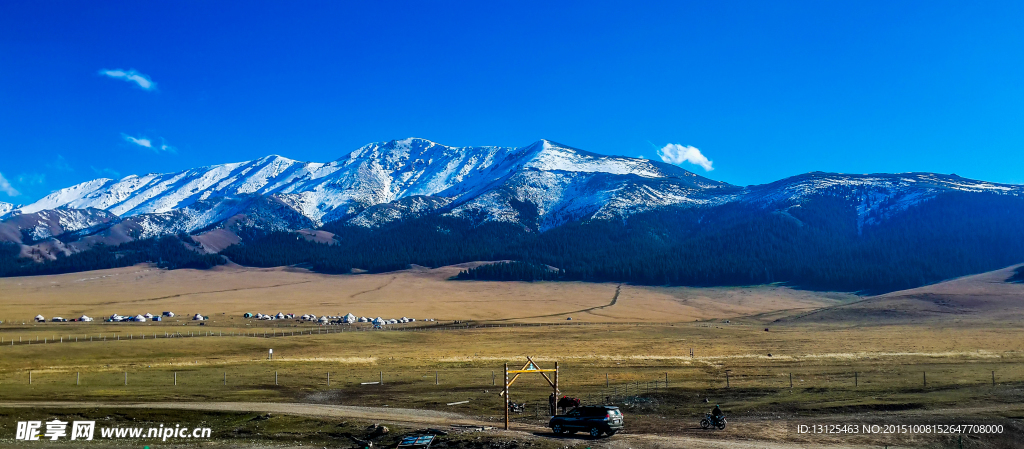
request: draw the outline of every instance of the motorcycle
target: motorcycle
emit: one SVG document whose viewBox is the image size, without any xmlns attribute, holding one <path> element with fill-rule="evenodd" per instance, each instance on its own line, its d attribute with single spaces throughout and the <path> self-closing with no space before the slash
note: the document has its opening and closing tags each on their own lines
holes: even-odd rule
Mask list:
<svg viewBox="0 0 1024 449">
<path fill-rule="evenodd" d="M 714 426 L 720 430 L 725 430 L 727 421 L 724 416 L 717 420 L 708 412 L 700 422 L 701 429 L 708 429 Z"/>
</svg>

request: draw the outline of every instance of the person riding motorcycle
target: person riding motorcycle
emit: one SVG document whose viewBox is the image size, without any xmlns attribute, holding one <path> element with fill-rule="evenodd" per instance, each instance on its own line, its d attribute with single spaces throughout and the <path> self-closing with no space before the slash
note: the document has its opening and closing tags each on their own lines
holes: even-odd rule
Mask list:
<svg viewBox="0 0 1024 449">
<path fill-rule="evenodd" d="M 724 414 L 720 408 L 719 405 L 716 404 L 715 408 L 711 411 L 711 416 L 715 421 L 716 423 L 721 422 L 722 418 L 724 418 Z"/>
</svg>

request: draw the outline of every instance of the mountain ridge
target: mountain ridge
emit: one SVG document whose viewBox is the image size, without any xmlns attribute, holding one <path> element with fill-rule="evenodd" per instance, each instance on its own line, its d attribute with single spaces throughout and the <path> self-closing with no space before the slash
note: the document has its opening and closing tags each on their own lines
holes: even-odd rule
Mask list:
<svg viewBox="0 0 1024 449">
<path fill-rule="evenodd" d="M 11 209 L 0 222 L 0 240 L 20 246 L 5 250 L 43 263 L 103 245 L 112 246 L 177 234 L 190 250 L 228 254 L 259 265 L 306 260 L 328 272 L 345 272 L 351 268 L 388 269 L 410 263 L 430 264 L 520 258 L 558 267 L 574 279 L 608 279 L 644 282 L 750 282 L 785 278 L 855 289 L 860 283 L 881 289 L 909 285 L 968 269 L 987 268 L 985 244 L 1006 246 L 989 259 L 1014 263 L 1020 237 L 1006 229 L 1024 225 L 1013 211 L 1024 208 L 1024 186 L 988 182 L 932 173 L 858 174 L 811 172 L 760 185 L 737 186 L 704 177 L 677 166 L 644 159 L 599 155 L 544 139 L 522 147 L 450 147 L 424 139 L 412 138 L 367 144 L 331 162 L 303 162 L 276 155 L 179 171 L 90 180 L 55 192 L 31 204 Z M 873 282 L 862 277 L 885 274 L 853 266 L 869 262 L 862 254 L 885 251 L 900 279 Z M 964 253 L 962 268 L 935 265 L 897 252 L 915 250 L 908 242 L 927 246 L 935 258 Z M 313 246 L 303 247 L 320 262 L 293 253 L 295 241 L 315 234 L 319 242 L 341 242 L 351 256 Z M 863 275 L 799 274 L 795 263 L 817 273 L 821 264 L 840 259 Z M 711 264 L 704 275 L 662 265 L 673 259 L 678 264 Z M 648 261 L 644 256 L 672 250 L 702 253 L 714 261 L 678 257 L 670 252 Z M 776 260 L 781 255 L 806 261 L 786 263 Z M 833 246 L 834 255 L 813 245 Z M 973 214 L 969 223 L 956 215 Z M 117 263 L 108 251 L 105 263 Z M 590 260 L 582 264 L 568 255 Z M 517 248 L 512 241 L 533 249 Z"/>
</svg>

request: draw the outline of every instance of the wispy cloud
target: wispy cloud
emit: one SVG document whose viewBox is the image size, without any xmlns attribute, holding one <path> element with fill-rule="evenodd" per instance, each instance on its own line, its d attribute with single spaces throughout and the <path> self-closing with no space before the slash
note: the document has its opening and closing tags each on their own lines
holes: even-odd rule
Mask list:
<svg viewBox="0 0 1024 449">
<path fill-rule="evenodd" d="M 101 75 L 116 79 L 121 79 L 128 82 L 134 83 L 139 87 L 147 91 L 155 89 L 156 85 L 149 77 L 133 69 L 131 70 L 114 69 L 112 70 L 103 69 L 98 72 Z"/>
<path fill-rule="evenodd" d="M 45 183 L 45 174 L 27 173 L 25 174 L 19 174 L 16 178 L 16 182 L 20 185 L 26 185 L 31 186 L 40 185 Z"/>
<path fill-rule="evenodd" d="M 11 185 L 11 184 L 0 172 L 0 191 L 11 197 L 15 197 L 21 195 L 21 193 Z"/>
<path fill-rule="evenodd" d="M 701 167 L 706 171 L 713 171 L 713 162 L 703 155 L 700 150 L 692 146 L 686 146 L 678 144 L 668 144 L 658 150 L 658 155 L 662 161 L 676 165 L 680 165 L 685 162 L 697 165 Z"/>
<path fill-rule="evenodd" d="M 160 148 L 159 146 L 160 151 L 175 153 L 177 152 L 177 148 L 172 146 L 167 143 L 165 139 L 161 138 L 160 137 L 161 143 Z"/>
<path fill-rule="evenodd" d="M 142 147 L 152 150 L 157 153 L 166 152 L 173 153 L 177 153 L 177 148 L 169 145 L 164 138 L 159 138 L 161 144 L 157 144 L 152 140 L 144 136 L 136 137 L 123 133 L 121 133 L 122 138 L 127 142 Z"/>
<path fill-rule="evenodd" d="M 152 141 L 147 138 L 141 137 L 137 138 L 124 133 L 120 134 L 124 140 L 130 143 L 146 148 L 153 149 Z"/>
<path fill-rule="evenodd" d="M 71 172 L 75 170 L 67 161 L 63 156 L 58 154 L 56 160 L 52 163 L 46 164 L 46 167 L 55 170 L 65 172 Z"/>
<path fill-rule="evenodd" d="M 119 172 L 113 169 L 109 168 L 97 168 L 93 166 L 90 166 L 91 170 L 98 176 L 115 178 L 120 178 L 121 176 Z"/>
</svg>

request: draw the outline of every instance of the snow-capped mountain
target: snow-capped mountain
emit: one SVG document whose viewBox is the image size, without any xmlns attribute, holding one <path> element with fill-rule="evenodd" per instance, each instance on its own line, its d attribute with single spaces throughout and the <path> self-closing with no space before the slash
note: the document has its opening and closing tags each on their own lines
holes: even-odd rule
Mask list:
<svg viewBox="0 0 1024 449">
<path fill-rule="evenodd" d="M 62 217 L 76 210 L 105 211 L 111 229 L 89 236 L 109 244 L 170 233 L 188 233 L 234 224 L 277 230 L 313 229 L 333 220 L 371 229 L 431 214 L 468 218 L 475 222 L 497 221 L 519 223 L 541 232 L 580 219 L 626 219 L 635 214 L 659 209 L 743 203 L 758 207 L 785 209 L 815 195 L 838 196 L 857 205 L 859 224 L 869 224 L 946 191 L 989 192 L 1024 197 L 1023 186 L 997 184 L 929 173 L 862 175 L 810 173 L 759 186 L 739 187 L 705 178 L 673 165 L 642 159 L 600 155 L 544 140 L 522 147 L 449 147 L 419 138 L 369 144 L 329 163 L 303 162 L 273 155 L 250 161 L 209 166 L 168 174 L 131 175 L 119 180 L 100 178 L 60 190 L 21 208 L 0 202 L 0 210 L 10 218 L 57 211 Z M 26 232 L 43 237 L 52 226 L 37 226 Z M 94 225 L 62 227 L 66 233 Z"/>
<path fill-rule="evenodd" d="M 606 215 L 641 208 L 688 202 L 707 202 L 720 191 L 736 188 L 701 177 L 675 166 L 641 159 L 597 155 L 544 140 L 525 147 L 449 147 L 418 138 L 367 145 L 331 163 L 301 162 L 274 155 L 247 162 L 216 165 L 167 174 L 132 175 L 119 180 L 97 179 L 54 192 L 38 201 L 12 211 L 23 214 L 59 208 L 96 208 L 123 217 L 175 213 L 186 222 L 179 230 L 188 231 L 206 227 L 242 212 L 253 198 L 270 197 L 304 217 L 314 226 L 338 219 L 353 219 L 353 223 L 371 227 L 405 215 L 396 212 L 409 208 L 420 213 L 450 206 L 454 215 L 483 211 L 490 220 L 511 220 L 516 216 L 509 200 L 533 202 L 538 206 L 546 228 L 573 217 L 582 217 L 599 212 Z M 393 205 L 385 209 L 372 206 Z"/>
<path fill-rule="evenodd" d="M 4 218 L 8 214 L 17 207 L 16 205 L 9 203 L 4 202 L 0 202 L 0 219 Z"/>
</svg>

